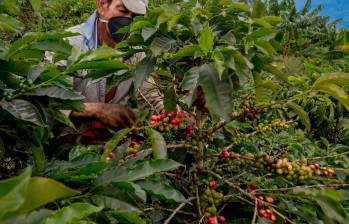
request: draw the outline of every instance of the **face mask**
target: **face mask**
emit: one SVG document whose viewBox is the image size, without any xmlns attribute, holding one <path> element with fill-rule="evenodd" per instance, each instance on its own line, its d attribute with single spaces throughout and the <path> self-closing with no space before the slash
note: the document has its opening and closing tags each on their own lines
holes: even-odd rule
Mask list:
<svg viewBox="0 0 349 224">
<path fill-rule="evenodd" d="M 121 28 L 125 27 L 131 24 L 132 23 L 132 19 L 127 17 L 114 17 L 109 20 L 105 21 L 105 20 L 100 19 L 100 22 L 105 22 L 108 24 L 108 28 L 111 35 L 115 42 L 118 43 L 128 38 L 129 34 L 130 33 L 117 33 L 117 31 Z"/>
</svg>

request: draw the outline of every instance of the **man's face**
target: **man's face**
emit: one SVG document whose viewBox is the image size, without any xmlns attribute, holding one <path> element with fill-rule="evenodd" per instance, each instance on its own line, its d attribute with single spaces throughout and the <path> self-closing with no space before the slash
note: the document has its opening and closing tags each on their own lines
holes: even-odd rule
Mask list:
<svg viewBox="0 0 349 224">
<path fill-rule="evenodd" d="M 109 5 L 107 0 L 97 0 L 97 2 L 98 12 L 102 20 L 103 19 L 108 20 L 114 17 L 118 17 L 120 16 L 132 18 L 135 15 L 127 9 L 124 5 L 122 1 L 123 0 L 113 0 L 111 4 L 110 3 Z"/>
</svg>

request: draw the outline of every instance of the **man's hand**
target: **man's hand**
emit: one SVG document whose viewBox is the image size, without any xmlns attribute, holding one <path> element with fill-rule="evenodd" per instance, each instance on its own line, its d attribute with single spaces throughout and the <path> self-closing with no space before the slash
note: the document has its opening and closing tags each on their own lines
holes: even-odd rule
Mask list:
<svg viewBox="0 0 349 224">
<path fill-rule="evenodd" d="M 120 129 L 130 127 L 135 123 L 136 117 L 132 110 L 126 107 L 117 104 L 99 103 L 85 103 L 85 110 L 82 112 L 72 112 L 71 117 L 78 120 L 80 118 L 94 119 L 100 121 L 105 125 L 113 129 Z"/>
</svg>

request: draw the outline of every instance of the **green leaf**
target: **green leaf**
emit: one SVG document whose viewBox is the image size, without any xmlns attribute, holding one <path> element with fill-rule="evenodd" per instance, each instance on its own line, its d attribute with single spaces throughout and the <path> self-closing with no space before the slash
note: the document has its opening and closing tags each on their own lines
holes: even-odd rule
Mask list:
<svg viewBox="0 0 349 224">
<path fill-rule="evenodd" d="M 98 145 L 91 145 L 87 146 L 81 145 L 79 144 L 72 148 L 71 149 L 69 152 L 69 161 L 75 160 L 76 159 L 84 155 L 92 153 L 93 154 L 95 154 L 99 152 L 100 150 L 100 146 Z"/>
<path fill-rule="evenodd" d="M 82 61 L 69 67 L 67 71 L 67 72 L 72 73 L 79 70 L 84 69 L 98 69 L 111 70 L 115 70 L 115 71 L 123 69 L 127 69 L 128 67 L 126 64 L 117 59 L 113 60 L 95 61 Z"/>
<path fill-rule="evenodd" d="M 21 22 L 14 18 L 8 15 L 4 14 L 0 14 L 0 30 L 6 30 L 13 31 L 17 33 L 20 33 L 24 26 Z"/>
<path fill-rule="evenodd" d="M 221 118 L 228 120 L 228 115 L 232 108 L 232 90 L 231 86 L 227 80 L 220 80 L 217 73 L 212 64 L 206 64 L 200 67 L 200 74 L 199 83 L 203 88 L 205 96 L 206 105 L 210 112 L 212 116 L 217 116 L 217 115 Z"/>
<path fill-rule="evenodd" d="M 64 114 L 60 111 L 54 110 L 52 110 L 52 114 L 53 118 L 54 119 L 62 124 L 66 125 L 71 128 L 74 129 L 75 129 L 75 125 L 73 123 L 69 118 L 69 117 Z"/>
<path fill-rule="evenodd" d="M 100 69 L 96 69 L 98 70 L 90 70 L 86 76 L 84 76 L 84 80 L 85 79 L 97 80 L 103 78 L 107 78 L 107 82 L 109 82 L 109 80 L 113 79 L 113 83 L 112 86 L 118 85 L 119 83 L 132 77 L 132 76 L 129 72 L 128 74 L 128 70 L 120 70 L 116 71 L 112 69 L 110 70 Z M 107 85 L 107 89 L 109 89 L 108 87 L 108 83 Z M 118 80 L 116 81 L 114 83 L 114 80 Z"/>
<path fill-rule="evenodd" d="M 349 129 L 349 118 L 343 118 L 339 120 L 338 126 L 341 128 L 345 129 L 345 130 Z"/>
<path fill-rule="evenodd" d="M 282 88 L 282 86 L 276 82 L 272 80 L 264 80 L 258 85 L 264 88 L 270 89 L 276 91 L 274 90 L 278 90 Z"/>
<path fill-rule="evenodd" d="M 185 201 L 185 197 L 178 191 L 169 185 L 163 182 L 150 180 L 143 180 L 135 182 L 139 185 L 145 190 L 150 193 L 159 197 L 162 199 L 178 202 L 181 202 Z"/>
<path fill-rule="evenodd" d="M 249 12 L 250 8 L 248 4 L 241 2 L 228 2 L 227 4 L 228 6 L 233 8 L 235 9 L 239 9 L 245 12 Z"/>
<path fill-rule="evenodd" d="M 10 212 L 13 212 L 20 208 L 21 206 L 25 201 L 25 197 L 27 193 L 27 188 L 29 183 L 31 171 L 31 168 L 29 167 L 19 176 L 3 180 L 0 181 L 0 221 L 3 220 L 4 215 L 5 215 Z"/>
<path fill-rule="evenodd" d="M 54 86 L 50 87 L 44 87 L 38 88 L 31 92 L 30 95 L 39 96 L 47 96 L 52 98 L 56 98 L 64 100 L 80 100 L 84 99 L 84 96 L 81 95 L 69 90 L 57 86 Z"/>
<path fill-rule="evenodd" d="M 146 41 L 152 36 L 156 33 L 157 29 L 153 27 L 146 27 L 142 29 L 142 33 L 141 34 L 144 41 Z"/>
<path fill-rule="evenodd" d="M 56 223 L 63 224 L 67 224 L 73 222 L 71 221 L 76 221 L 81 219 L 91 214 L 101 211 L 104 207 L 98 207 L 85 203 L 75 203 L 71 205 L 63 208 L 57 211 L 51 215 L 47 218 L 43 220 L 40 224 L 58 224 Z"/>
<path fill-rule="evenodd" d="M 272 24 L 276 24 L 275 25 L 283 22 L 283 19 L 281 17 L 275 16 L 267 16 L 263 17 L 263 19 Z"/>
<path fill-rule="evenodd" d="M 12 215 L 24 214 L 25 213 L 31 211 L 44 205 L 48 203 L 56 201 L 57 199 L 69 197 L 81 193 L 68 187 L 63 184 L 52 179 L 41 177 L 32 177 L 29 181 L 27 189 L 27 193 L 25 197 L 24 204 L 21 205 L 20 208 L 15 211 Z"/>
<path fill-rule="evenodd" d="M 35 224 L 39 223 L 45 218 L 52 214 L 54 212 L 51 210 L 45 209 L 41 209 L 38 211 L 34 211 L 20 216 L 16 216 L 16 217 L 12 219 L 8 219 L 2 224 L 11 224 L 15 223 L 28 224 Z"/>
<path fill-rule="evenodd" d="M 133 168 L 128 170 L 123 168 L 107 170 L 103 174 L 99 176 L 95 182 L 96 186 L 108 185 L 110 183 L 124 181 L 133 181 L 143 179 L 152 175 L 163 172 L 176 169 L 178 167 L 182 165 L 172 160 L 166 159 L 161 160 L 143 161 L 137 165 Z"/>
<path fill-rule="evenodd" d="M 269 56 L 276 54 L 276 52 L 272 45 L 267 41 L 261 40 L 259 40 L 255 42 L 255 46 L 263 53 L 267 55 L 271 55 Z"/>
<path fill-rule="evenodd" d="M 173 170 L 181 166 L 181 164 L 169 159 L 158 159 L 160 160 L 144 161 L 144 162 L 137 165 L 137 166 L 128 172 L 127 179 L 129 181 L 133 181 L 143 179 L 149 176 L 153 175 L 157 173 Z"/>
<path fill-rule="evenodd" d="M 80 181 L 86 179 L 96 178 L 103 169 L 104 171 L 107 163 L 104 161 L 99 161 L 99 158 L 95 154 L 89 155 L 90 154 L 85 155 L 74 159 L 73 161 L 63 161 L 55 160 L 46 166 L 45 174 L 55 179 L 62 179 L 66 181 Z"/>
<path fill-rule="evenodd" d="M 285 69 L 284 69 L 287 74 L 293 74 L 298 75 L 304 73 L 304 65 L 301 59 L 298 59 L 300 58 L 289 56 L 291 57 L 286 58 L 285 61 Z"/>
<path fill-rule="evenodd" d="M 166 143 L 163 137 L 160 133 L 155 130 L 147 128 L 146 130 L 149 137 L 151 141 L 154 155 L 154 159 L 166 159 L 167 157 L 167 150 Z"/>
<path fill-rule="evenodd" d="M 28 46 L 36 41 L 53 40 L 61 40 L 61 39 L 77 35 L 78 34 L 74 33 L 63 31 L 51 31 L 53 32 L 39 33 L 27 33 L 20 39 L 19 39 L 12 44 L 9 49 L 8 53 L 8 57 L 10 58 L 19 51 L 25 48 L 28 48 Z"/>
<path fill-rule="evenodd" d="M 197 45 L 187 45 L 189 46 L 185 46 L 181 48 L 180 48 L 174 56 L 175 57 L 186 57 L 197 56 L 199 51 L 200 53 L 201 51 L 201 50 L 199 46 Z"/>
<path fill-rule="evenodd" d="M 175 40 L 164 36 L 160 36 L 162 37 L 155 37 L 150 46 L 150 49 L 155 57 L 159 55 L 163 52 L 170 50 L 172 45 L 173 45 L 177 42 Z"/>
<path fill-rule="evenodd" d="M 270 23 L 265 20 L 261 18 L 254 18 L 252 19 L 254 23 L 255 24 L 256 24 L 268 29 L 272 29 L 273 27 Z"/>
<path fill-rule="evenodd" d="M 30 0 L 30 2 L 33 8 L 36 13 L 36 14 L 40 14 L 40 12 L 41 0 Z"/>
<path fill-rule="evenodd" d="M 122 52 L 104 45 L 94 50 L 91 50 L 76 58 L 80 62 L 87 62 L 104 60 L 108 60 L 117 58 L 121 59 L 125 54 L 125 52 Z"/>
<path fill-rule="evenodd" d="M 112 138 L 106 143 L 105 148 L 110 152 L 114 151 L 114 150 L 118 145 L 123 138 L 134 129 L 130 128 L 125 128 L 127 129 L 123 129 L 113 134 Z"/>
<path fill-rule="evenodd" d="M 341 192 L 337 190 L 328 188 L 324 188 L 324 189 L 317 190 L 315 194 L 317 196 L 321 196 L 319 197 L 324 196 L 329 197 L 338 202 L 345 200 L 343 192 Z"/>
<path fill-rule="evenodd" d="M 60 109 L 65 110 L 71 110 L 80 112 L 84 110 L 85 109 L 85 105 L 80 101 L 68 100 L 60 100 L 57 102 L 60 102 Z"/>
<path fill-rule="evenodd" d="M 348 111 L 349 109 L 349 96 L 343 88 L 335 84 L 331 83 L 321 83 L 323 84 L 318 84 L 313 86 L 312 89 L 314 91 L 318 91 L 326 93 L 338 100 Z"/>
<path fill-rule="evenodd" d="M 278 90 L 282 88 L 278 83 L 272 80 L 262 80 L 256 87 L 256 98 L 257 100 L 261 100 L 262 95 L 265 89 L 269 89 L 274 91 Z"/>
<path fill-rule="evenodd" d="M 121 190 L 123 190 L 127 192 L 129 192 L 135 195 L 144 202 L 146 202 L 147 197 L 146 196 L 146 192 L 138 185 L 132 182 L 122 181 L 120 182 L 113 182 L 112 186 Z"/>
<path fill-rule="evenodd" d="M 137 89 L 142 85 L 142 84 L 154 70 L 154 64 L 156 63 L 155 58 L 151 57 L 146 57 L 139 63 L 138 63 L 134 72 L 133 81 L 134 79 L 134 88 Z"/>
<path fill-rule="evenodd" d="M 207 23 L 202 30 L 200 34 L 199 41 L 198 39 L 199 45 L 199 46 L 204 54 L 206 54 L 212 51 L 213 50 L 214 42 L 214 34 L 211 28 Z"/>
<path fill-rule="evenodd" d="M 67 54 L 70 54 L 71 52 L 71 46 L 66 42 L 62 40 L 43 40 L 45 41 L 35 42 L 29 46 L 30 48 L 44 51 L 59 52 Z"/>
<path fill-rule="evenodd" d="M 290 107 L 299 117 L 302 123 L 305 127 L 308 132 L 312 131 L 311 130 L 311 123 L 307 112 L 305 112 L 303 108 L 295 103 L 290 101 L 286 103 L 286 106 Z"/>
<path fill-rule="evenodd" d="M 97 205 L 106 208 L 119 211 L 134 212 L 140 212 L 140 210 L 136 207 L 118 199 L 106 196 L 100 195 L 95 195 L 90 199 Z"/>
<path fill-rule="evenodd" d="M 89 155 L 85 155 L 81 157 L 77 158 L 73 161 L 65 163 L 61 162 L 56 165 L 60 165 L 63 167 L 56 168 L 49 173 L 50 177 L 68 182 L 75 183 L 83 183 L 87 181 L 91 181 L 97 178 L 107 167 L 107 163 L 104 161 L 95 162 L 97 161 L 84 161 L 85 158 L 93 157 L 97 159 L 95 155 L 91 154 Z"/>
<path fill-rule="evenodd" d="M 166 112 L 169 112 L 176 111 L 177 107 L 177 97 L 176 93 L 175 88 L 174 86 L 170 86 L 166 91 L 164 95 L 164 107 Z"/>
<path fill-rule="evenodd" d="M 186 98 L 186 104 L 190 107 L 195 99 L 194 94 L 199 84 L 200 71 L 200 67 L 192 67 L 189 71 L 184 74 L 184 77 L 182 81 L 181 86 L 183 89 L 189 91 Z"/>
<path fill-rule="evenodd" d="M 128 139 L 125 143 L 116 148 L 116 150 L 114 152 L 116 153 L 115 157 L 111 160 L 111 163 L 116 163 L 120 161 L 124 156 L 124 154 L 127 150 L 130 145 L 131 141 L 131 139 Z"/>
<path fill-rule="evenodd" d="M 1 1 L 0 2 L 0 11 L 3 12 L 7 12 L 9 14 L 17 15 L 21 12 L 20 7 L 20 6 L 16 0 L 3 0 Z"/>
<path fill-rule="evenodd" d="M 34 81 L 45 71 L 48 69 L 48 65 L 47 67 L 45 64 L 40 64 L 32 66 L 29 72 L 28 73 L 27 78 Z"/>
<path fill-rule="evenodd" d="M 226 49 L 221 49 L 221 51 L 225 56 L 226 54 L 226 60 L 225 62 L 227 67 L 228 67 L 235 71 L 237 76 L 239 77 L 239 81 L 240 85 L 242 85 L 248 81 L 252 76 L 251 70 L 254 68 L 254 65 L 244 56 L 238 51 L 234 49 L 230 48 L 224 48 Z"/>
<path fill-rule="evenodd" d="M 342 72 L 338 72 L 334 73 L 323 75 L 319 78 L 317 79 L 313 85 L 313 88 L 316 88 L 316 86 L 324 84 L 333 83 L 331 84 L 342 85 L 349 85 L 349 74 Z"/>
<path fill-rule="evenodd" d="M 152 27 L 152 25 L 149 21 L 145 20 L 141 20 L 139 21 L 133 22 L 130 27 L 130 32 L 133 32 L 138 30 L 142 30 L 146 28 Z"/>
<path fill-rule="evenodd" d="M 141 224 L 146 224 L 145 220 L 139 216 L 138 212 L 121 212 L 117 211 L 117 212 L 113 214 L 115 215 L 118 221 L 120 221 L 120 223 Z"/>
<path fill-rule="evenodd" d="M 266 9 L 266 5 L 260 0 L 254 0 L 253 3 L 252 18 L 260 18 L 265 15 Z"/>
<path fill-rule="evenodd" d="M 337 221 L 339 223 L 346 223 L 349 219 L 348 215 L 340 203 L 332 198 L 325 195 L 317 195 L 314 199 L 321 208 L 324 214 L 331 220 Z"/>
<path fill-rule="evenodd" d="M 219 79 L 221 79 L 223 74 L 225 70 L 225 59 L 224 55 L 218 47 L 217 49 L 215 49 L 212 56 L 214 60 L 214 65 L 219 77 Z"/>
<path fill-rule="evenodd" d="M 171 32 L 173 28 L 177 25 L 178 25 L 178 22 L 182 15 L 181 13 L 177 13 L 177 14 L 172 15 L 170 20 L 167 21 L 167 31 L 170 32 Z"/>
<path fill-rule="evenodd" d="M 287 83 L 288 82 L 288 78 L 287 75 L 282 72 L 275 67 L 271 65 L 263 65 L 263 70 L 264 70 L 278 77 Z"/>
<path fill-rule="evenodd" d="M 31 103 L 25 100 L 20 99 L 16 99 L 9 102 L 5 102 L 2 104 L 0 104 L 2 108 L 8 112 L 17 119 L 30 122 L 39 126 L 45 126 L 45 125 L 42 120 L 42 118 L 37 108 Z"/>
<path fill-rule="evenodd" d="M 222 76 L 225 70 L 225 63 L 226 62 L 217 60 L 214 62 L 214 66 L 217 72 L 219 79 L 222 79 Z"/>
<path fill-rule="evenodd" d="M 277 32 L 272 30 L 273 29 L 268 29 L 263 27 L 256 30 L 251 33 L 251 38 L 256 39 L 264 40 L 265 41 L 269 41 L 275 38 Z"/>
</svg>

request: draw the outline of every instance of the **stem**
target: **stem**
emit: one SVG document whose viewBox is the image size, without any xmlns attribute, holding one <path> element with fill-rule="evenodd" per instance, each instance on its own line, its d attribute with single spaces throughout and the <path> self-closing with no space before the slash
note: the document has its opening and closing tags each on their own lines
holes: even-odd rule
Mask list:
<svg viewBox="0 0 349 224">
<path fill-rule="evenodd" d="M 167 145 L 167 149 L 175 149 L 173 150 L 178 149 L 182 149 L 191 148 L 195 148 L 191 145 L 187 144 L 179 144 L 177 145 Z"/>
<path fill-rule="evenodd" d="M 209 171 L 210 174 L 223 181 L 228 185 L 232 187 L 240 192 L 247 197 L 253 200 L 256 200 L 261 202 L 262 203 L 272 206 L 272 204 L 268 203 L 265 202 L 259 199 L 254 195 L 250 193 L 245 191 L 239 187 L 234 185 L 234 184 L 227 180 L 221 176 L 211 171 Z M 296 224 L 292 221 L 287 217 L 283 215 L 274 208 L 274 212 L 285 220 L 289 223 L 292 224 Z M 249 203 L 253 205 L 252 201 L 251 203 L 250 201 Z"/>
<path fill-rule="evenodd" d="M 258 201 L 256 197 L 255 201 L 255 205 L 253 218 L 251 224 L 255 224 L 256 223 L 257 213 L 257 205 Z"/>
<path fill-rule="evenodd" d="M 44 150 L 42 146 L 43 145 L 37 146 L 36 146 L 32 144 L 31 147 L 32 153 L 34 160 L 37 172 L 40 174 L 44 171 L 45 167 L 45 162 L 46 162 Z"/>
<path fill-rule="evenodd" d="M 196 198 L 197 197 L 191 197 L 189 198 L 178 206 L 169 217 L 164 223 L 165 224 L 169 224 L 173 217 L 188 203 Z"/>
<path fill-rule="evenodd" d="M 320 184 L 318 185 L 314 185 L 302 186 L 298 186 L 286 188 L 272 189 L 257 189 L 256 192 L 260 192 L 271 191 L 271 192 L 276 191 L 287 191 L 292 190 L 298 187 L 307 188 L 342 188 L 349 187 L 349 184 Z"/>
<path fill-rule="evenodd" d="M 198 130 L 198 132 L 195 138 L 198 143 L 198 147 L 194 155 L 195 157 L 196 162 L 197 166 L 197 169 L 200 171 L 204 169 L 204 142 L 202 141 L 203 137 L 202 126 L 203 128 L 203 117 L 200 111 L 198 111 L 197 114 L 196 118 L 196 122 Z"/>
<path fill-rule="evenodd" d="M 306 159 L 309 161 L 310 160 L 318 160 L 328 158 L 337 157 L 349 154 L 349 151 L 346 152 L 338 154 L 325 156 L 321 157 L 316 157 Z"/>
<path fill-rule="evenodd" d="M 196 172 L 194 172 L 194 180 L 195 184 L 196 198 L 197 207 L 199 216 L 201 216 L 202 215 L 201 206 L 200 198 L 199 193 L 199 188 L 197 182 L 196 183 L 197 177 Z"/>
</svg>

